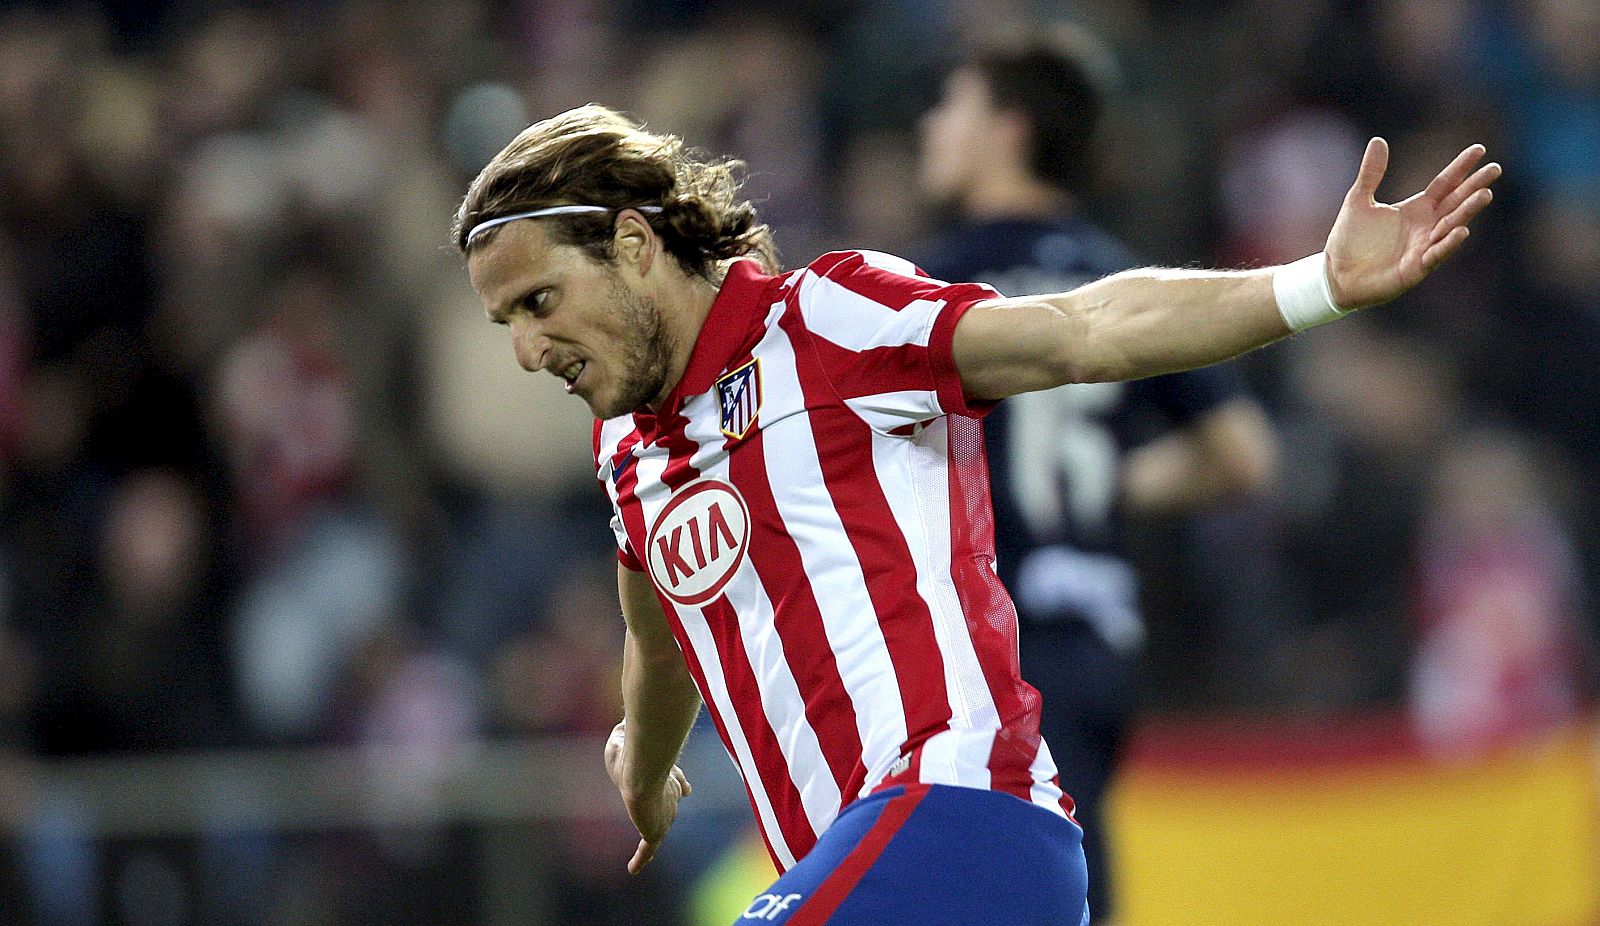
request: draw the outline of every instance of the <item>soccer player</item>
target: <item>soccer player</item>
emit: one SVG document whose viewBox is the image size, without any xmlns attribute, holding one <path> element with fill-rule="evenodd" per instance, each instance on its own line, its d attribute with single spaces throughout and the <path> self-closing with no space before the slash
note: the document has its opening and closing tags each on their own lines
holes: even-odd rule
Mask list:
<svg viewBox="0 0 1600 926">
<path fill-rule="evenodd" d="M 1081 383 L 1023 394 L 1001 404 L 983 420 L 992 484 L 998 574 L 1018 606 L 1022 675 L 1043 697 L 1041 729 L 1076 805 L 1089 872 L 1089 902 L 1097 923 L 1111 918 L 1111 869 L 1101 808 L 1134 710 L 1134 662 L 1144 637 L 1135 573 L 1121 546 L 1124 513 L 1175 514 L 1256 490 L 1269 478 L 1277 450 L 1271 426 L 1229 366 L 1210 366 L 1131 382 Z M 917 254 L 917 264 L 939 280 L 984 281 L 1005 293 L 1063 292 L 1138 264 L 1124 247 L 1082 215 L 1082 203 L 1091 181 L 1091 147 L 1110 77 L 1110 54 L 1086 33 L 1064 26 L 1053 32 L 1032 31 L 982 48 L 948 74 L 940 100 L 922 119 L 921 173 L 925 191 L 957 212 L 962 225 Z M 1167 429 L 1152 438 L 1156 421 Z"/>
<path fill-rule="evenodd" d="M 636 872 L 657 853 L 690 786 L 674 762 L 703 700 L 738 770 L 781 878 L 746 910 L 741 923 L 1081 924 L 1088 917 L 1081 835 L 1039 729 L 1039 697 L 1018 672 L 1016 613 L 996 574 L 980 418 L 999 399 L 1069 383 L 1124 380 L 1211 364 L 1405 292 L 1460 246 L 1500 171 L 1476 144 L 1459 154 L 1425 190 L 1395 206 L 1373 200 L 1389 158 L 1385 142 L 1373 138 L 1323 252 L 1282 267 L 1233 272 L 1159 269 L 1124 272 L 1065 293 L 1002 298 L 986 285 L 932 282 L 897 257 L 862 251 L 834 252 L 789 273 L 775 267 L 771 236 L 740 193 L 732 162 L 699 160 L 681 145 L 601 106 L 585 106 L 528 127 L 475 178 L 455 218 L 454 239 L 491 320 L 506 325 L 520 365 L 556 375 L 594 411 L 597 475 L 612 499 L 624 624 L 624 716 L 605 747 L 605 764 L 642 839 L 627 867 Z"/>
</svg>

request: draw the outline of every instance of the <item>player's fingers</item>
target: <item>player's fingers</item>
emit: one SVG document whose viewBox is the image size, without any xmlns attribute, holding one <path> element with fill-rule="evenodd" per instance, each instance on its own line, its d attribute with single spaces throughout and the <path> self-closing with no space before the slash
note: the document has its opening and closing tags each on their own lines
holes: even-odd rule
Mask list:
<svg viewBox="0 0 1600 926">
<path fill-rule="evenodd" d="M 1376 193 L 1386 171 L 1389 153 L 1386 141 L 1380 137 L 1375 137 L 1370 140 L 1366 149 L 1355 181 L 1350 191 L 1348 198 L 1361 203 L 1367 203 L 1375 200 Z"/>
<path fill-rule="evenodd" d="M 1470 234 L 1469 229 L 1465 226 L 1459 226 L 1448 233 L 1445 237 L 1428 248 L 1424 253 L 1422 260 L 1422 265 L 1425 272 L 1431 272 L 1444 260 L 1457 250 Z"/>
<path fill-rule="evenodd" d="M 680 796 L 687 797 L 692 791 L 692 787 L 685 774 L 680 768 L 674 766 L 672 770 L 672 776 L 677 782 L 680 788 Z"/>
<path fill-rule="evenodd" d="M 1470 196 L 1480 190 L 1488 188 L 1501 174 L 1502 168 L 1496 161 L 1481 167 L 1442 200 L 1437 207 L 1440 212 L 1448 214 L 1453 211 Z"/>
<path fill-rule="evenodd" d="M 1467 177 L 1473 165 L 1481 159 L 1486 150 L 1482 144 L 1472 144 L 1465 149 L 1431 181 L 1424 192 L 1424 196 L 1430 201 L 1436 203 L 1440 202 L 1452 191 L 1459 187 Z"/>
<path fill-rule="evenodd" d="M 1433 229 L 1433 237 L 1441 237 L 1458 226 L 1464 226 L 1492 201 L 1492 190 L 1484 188 L 1478 190 L 1455 208 L 1451 213 L 1440 219 Z"/>
<path fill-rule="evenodd" d="M 633 875 L 637 875 L 653 858 L 656 846 L 647 840 L 641 839 L 635 852 L 627 867 L 628 872 Z"/>
</svg>

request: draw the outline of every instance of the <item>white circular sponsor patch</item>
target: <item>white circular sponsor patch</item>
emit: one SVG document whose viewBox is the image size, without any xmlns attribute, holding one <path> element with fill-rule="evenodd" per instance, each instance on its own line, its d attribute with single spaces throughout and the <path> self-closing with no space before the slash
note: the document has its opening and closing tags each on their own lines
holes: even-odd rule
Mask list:
<svg viewBox="0 0 1600 926">
<path fill-rule="evenodd" d="M 646 560 L 656 586 L 671 599 L 683 605 L 699 605 L 717 596 L 743 561 L 751 524 L 747 506 L 735 487 L 716 479 L 705 478 L 682 487 L 671 497 L 648 534 Z"/>
</svg>

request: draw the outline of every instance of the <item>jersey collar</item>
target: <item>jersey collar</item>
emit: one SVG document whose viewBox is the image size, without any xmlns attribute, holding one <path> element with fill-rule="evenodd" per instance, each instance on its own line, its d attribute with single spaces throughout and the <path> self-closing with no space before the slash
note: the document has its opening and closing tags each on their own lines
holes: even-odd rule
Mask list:
<svg viewBox="0 0 1600 926">
<path fill-rule="evenodd" d="M 675 413 L 684 400 L 708 391 L 728 364 L 751 347 L 753 329 L 766 315 L 761 295 L 775 278 L 763 274 L 755 260 L 741 259 L 730 264 L 723 282 L 697 337 L 684 373 L 662 406 L 663 413 Z"/>
</svg>

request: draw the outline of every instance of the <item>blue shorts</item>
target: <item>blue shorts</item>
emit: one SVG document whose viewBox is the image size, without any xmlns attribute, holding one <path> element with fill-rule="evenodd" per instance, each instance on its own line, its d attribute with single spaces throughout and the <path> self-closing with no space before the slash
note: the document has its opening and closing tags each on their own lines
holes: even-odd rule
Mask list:
<svg viewBox="0 0 1600 926">
<path fill-rule="evenodd" d="M 894 787 L 848 805 L 809 853 L 750 904 L 734 925 L 781 924 L 792 926 L 879 926 L 890 923 L 937 924 L 941 926 L 1083 926 L 1088 923 L 1087 876 L 1081 844 L 1082 832 L 1072 821 L 1007 794 L 970 788 L 919 784 Z"/>
</svg>

